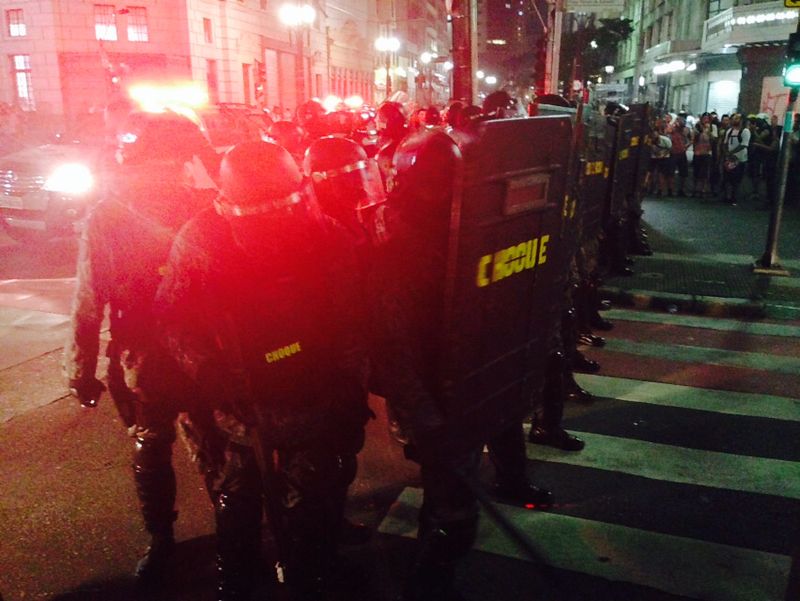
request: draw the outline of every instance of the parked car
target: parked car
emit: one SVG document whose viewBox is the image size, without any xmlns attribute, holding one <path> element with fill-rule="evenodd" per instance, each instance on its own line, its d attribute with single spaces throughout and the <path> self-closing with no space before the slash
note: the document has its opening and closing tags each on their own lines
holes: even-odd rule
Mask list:
<svg viewBox="0 0 800 601">
<path fill-rule="evenodd" d="M 37 241 L 74 232 L 76 223 L 96 200 L 100 189 L 103 140 L 102 115 L 89 115 L 78 123 L 74 130 L 60 134 L 52 143 L 26 148 L 0 157 L 0 221 L 7 234 L 19 241 Z"/>
<path fill-rule="evenodd" d="M 57 236 L 70 235 L 76 230 L 77 224 L 100 197 L 105 177 L 104 165 L 113 161 L 113 146 L 105 140 L 102 114 L 96 113 L 83 117 L 74 128 L 61 134 L 51 143 L 28 148 L 0 157 L 0 223 L 9 236 L 21 242 L 36 242 Z M 195 110 L 198 125 L 205 131 L 217 152 L 223 152 L 238 142 L 264 138 L 271 122 L 269 113 L 243 104 L 217 104 Z"/>
</svg>

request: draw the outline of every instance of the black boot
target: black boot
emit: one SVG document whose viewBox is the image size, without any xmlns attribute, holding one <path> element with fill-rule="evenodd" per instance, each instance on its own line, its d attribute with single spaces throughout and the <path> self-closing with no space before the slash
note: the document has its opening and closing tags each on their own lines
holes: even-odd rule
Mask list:
<svg viewBox="0 0 800 601">
<path fill-rule="evenodd" d="M 163 578 L 168 567 L 174 547 L 173 524 L 177 516 L 174 508 L 176 492 L 175 474 L 171 464 L 171 442 L 168 437 L 162 437 L 138 437 L 135 444 L 134 461 L 134 479 L 146 530 L 151 534 L 151 543 L 137 564 L 134 575 L 139 582 L 151 583 Z"/>
<path fill-rule="evenodd" d="M 561 428 L 548 429 L 533 425 L 530 431 L 528 439 L 530 443 L 550 446 L 567 451 L 578 451 L 583 449 L 585 445 L 584 441 L 570 434 Z"/>
<path fill-rule="evenodd" d="M 153 582 L 164 577 L 175 547 L 174 535 L 170 529 L 171 532 L 152 536 L 151 541 L 144 554 L 137 564 L 134 575 L 137 580 L 141 582 Z"/>
<path fill-rule="evenodd" d="M 477 518 L 469 518 L 436 527 L 429 527 L 422 511 L 420 517 L 420 533 L 419 550 L 413 569 L 407 580 L 402 597 L 402 601 L 463 601 L 464 597 L 454 587 L 456 562 L 468 552 L 474 542 L 477 531 Z"/>
<path fill-rule="evenodd" d="M 566 368 L 564 375 L 564 400 L 567 401 L 576 402 L 584 404 L 590 404 L 594 402 L 594 397 L 587 391 L 580 386 L 575 379 L 572 370 Z"/>
<path fill-rule="evenodd" d="M 595 361 L 587 358 L 578 350 L 573 351 L 570 365 L 574 371 L 585 373 L 597 373 L 600 369 L 600 365 Z"/>
<path fill-rule="evenodd" d="M 260 497 L 250 494 L 244 495 L 221 493 L 217 499 L 215 509 L 217 540 L 217 553 L 216 562 L 218 582 L 217 601 L 246 601 L 250 599 L 256 584 L 256 576 L 260 568 L 261 534 L 260 530 L 261 516 Z"/>
</svg>

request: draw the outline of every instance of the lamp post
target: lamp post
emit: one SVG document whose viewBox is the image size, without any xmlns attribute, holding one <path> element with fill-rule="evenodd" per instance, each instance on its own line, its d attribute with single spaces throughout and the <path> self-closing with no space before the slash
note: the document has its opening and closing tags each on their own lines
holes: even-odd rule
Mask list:
<svg viewBox="0 0 800 601">
<path fill-rule="evenodd" d="M 385 83 L 385 99 L 388 99 L 391 93 L 391 53 L 398 51 L 401 45 L 400 39 L 392 36 L 380 36 L 375 41 L 375 49 L 379 52 L 384 53 L 385 57 L 386 80 Z"/>
<path fill-rule="evenodd" d="M 279 10 L 279 20 L 291 29 L 295 31 L 296 43 L 297 47 L 296 54 L 295 80 L 296 88 L 296 105 L 299 106 L 302 102 L 305 96 L 305 76 L 304 53 L 303 39 L 304 29 L 310 26 L 314 21 L 316 17 L 316 11 L 310 4 L 283 4 Z"/>
</svg>

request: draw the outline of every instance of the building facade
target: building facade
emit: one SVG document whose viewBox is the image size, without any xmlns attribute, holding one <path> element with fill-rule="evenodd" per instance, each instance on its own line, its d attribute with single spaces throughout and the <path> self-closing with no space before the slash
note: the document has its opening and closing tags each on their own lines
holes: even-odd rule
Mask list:
<svg viewBox="0 0 800 601">
<path fill-rule="evenodd" d="M 783 114 L 789 92 L 781 86 L 781 71 L 788 36 L 797 29 L 798 10 L 785 8 L 783 0 L 625 0 L 624 16 L 634 22 L 634 33 L 630 40 L 620 46 L 614 77 L 617 82 L 628 84 L 631 97 L 649 101 L 659 108 L 675 112 L 684 110 L 697 114 L 707 111 L 716 111 L 720 115 L 738 110 L 747 113 Z"/>
<path fill-rule="evenodd" d="M 295 27 L 285 25 L 277 15 L 282 3 L 263 0 L 132 0 L 132 4 L 110 0 L 95 2 L 83 0 L 2 0 L 0 54 L 8 67 L 0 71 L 0 101 L 38 114 L 67 120 L 104 106 L 116 89 L 141 80 L 190 80 L 205 84 L 210 101 L 255 104 L 284 111 L 311 97 L 360 95 L 369 102 L 374 96 L 373 76 L 376 60 L 373 44 L 377 29 L 377 0 L 320 0 L 313 3 L 316 17 L 311 24 Z"/>
</svg>

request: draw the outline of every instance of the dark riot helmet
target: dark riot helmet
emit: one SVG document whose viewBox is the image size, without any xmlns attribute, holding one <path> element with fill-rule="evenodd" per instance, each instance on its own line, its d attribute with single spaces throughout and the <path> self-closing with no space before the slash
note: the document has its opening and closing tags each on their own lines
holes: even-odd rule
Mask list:
<svg viewBox="0 0 800 601">
<path fill-rule="evenodd" d="M 406 117 L 402 106 L 399 102 L 387 101 L 381 104 L 378 109 L 376 119 L 379 131 L 386 137 L 394 139 L 403 137 L 406 132 Z"/>
<path fill-rule="evenodd" d="M 268 133 L 269 137 L 277 143 L 282 146 L 292 154 L 301 154 L 303 146 L 303 130 L 293 122 L 281 120 L 273 123 L 270 127 Z"/>
<path fill-rule="evenodd" d="M 519 116 L 516 100 L 509 95 L 506 91 L 498 90 L 486 96 L 482 107 L 483 113 L 486 117 L 497 119 L 513 117 Z"/>
<path fill-rule="evenodd" d="M 117 161 L 123 165 L 141 165 L 153 163 L 165 163 L 182 164 L 196 156 L 208 165 L 209 160 L 213 159 L 215 154 L 208 140 L 198 126 L 188 118 L 170 111 L 160 112 L 134 112 L 129 114 L 118 134 Z"/>
<path fill-rule="evenodd" d="M 389 196 L 388 206 L 401 215 L 404 221 L 424 231 L 448 223 L 455 186 L 460 179 L 462 167 L 462 155 L 455 141 L 441 130 L 425 129 L 411 135 L 401 142 L 394 156 L 394 183 Z"/>
<path fill-rule="evenodd" d="M 356 115 L 352 111 L 346 110 L 338 110 L 324 115 L 324 129 L 327 135 L 331 135 L 350 136 L 356 128 Z"/>
<path fill-rule="evenodd" d="M 295 207 L 303 202 L 303 177 L 292 156 L 283 148 L 275 143 L 259 141 L 249 141 L 238 144 L 226 152 L 222 159 L 220 167 L 220 193 L 215 203 L 216 211 L 227 218 L 275 214 L 285 212 L 290 213 Z"/>
<path fill-rule="evenodd" d="M 293 249 L 311 247 L 316 239 L 314 223 L 319 223 L 320 214 L 312 192 L 303 177 L 297 164 L 287 150 L 272 142 L 248 141 L 234 146 L 223 156 L 220 168 L 220 192 L 214 203 L 216 212 L 226 219 L 230 225 L 235 241 L 247 253 L 256 257 L 264 257 Z"/>
<path fill-rule="evenodd" d="M 324 116 L 326 112 L 322 104 L 318 101 L 313 99 L 303 103 L 298 107 L 296 112 L 297 120 L 301 127 L 305 127 L 306 123 L 312 120 L 320 119 Z"/>
<path fill-rule="evenodd" d="M 364 211 L 374 210 L 386 201 L 378 165 L 374 160 L 369 159 L 363 147 L 350 139 L 332 136 L 327 136 L 314 141 L 306 152 L 303 167 L 306 175 L 312 182 L 317 200 L 322 211 L 348 227 L 352 227 L 356 218 L 364 224 Z"/>
</svg>

